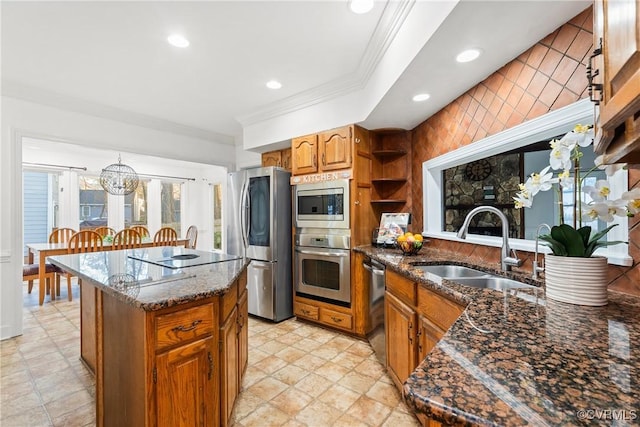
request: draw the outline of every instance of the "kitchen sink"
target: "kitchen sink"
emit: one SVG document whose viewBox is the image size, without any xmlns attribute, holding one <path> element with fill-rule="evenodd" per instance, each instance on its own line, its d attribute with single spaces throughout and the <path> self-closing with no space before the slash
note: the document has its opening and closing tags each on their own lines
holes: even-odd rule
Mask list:
<svg viewBox="0 0 640 427">
<path fill-rule="evenodd" d="M 514 280 L 495 276 L 488 276 L 486 277 L 462 277 L 452 278 L 451 280 L 463 285 L 479 288 L 485 288 L 497 290 L 520 289 L 538 289 L 537 287 Z"/>
<path fill-rule="evenodd" d="M 445 265 L 413 265 L 413 267 L 421 270 L 427 273 L 431 273 L 442 278 L 450 279 L 479 277 L 488 275 L 488 273 L 467 267 L 447 264 Z"/>
</svg>

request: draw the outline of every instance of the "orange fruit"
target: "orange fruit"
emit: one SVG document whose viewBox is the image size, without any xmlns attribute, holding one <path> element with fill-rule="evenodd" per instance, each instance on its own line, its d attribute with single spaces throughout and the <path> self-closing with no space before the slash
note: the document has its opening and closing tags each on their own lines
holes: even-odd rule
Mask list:
<svg viewBox="0 0 640 427">
<path fill-rule="evenodd" d="M 416 234 L 418 233 L 414 234 L 414 238 L 415 240 L 420 242 L 423 241 L 423 236 L 420 234 Z"/>
</svg>

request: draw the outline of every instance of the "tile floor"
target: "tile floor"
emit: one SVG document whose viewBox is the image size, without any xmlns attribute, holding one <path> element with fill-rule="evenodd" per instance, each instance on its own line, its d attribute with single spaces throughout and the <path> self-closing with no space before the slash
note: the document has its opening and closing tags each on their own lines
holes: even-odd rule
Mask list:
<svg viewBox="0 0 640 427">
<path fill-rule="evenodd" d="M 292 319 L 276 324 L 250 317 L 249 326 L 249 364 L 235 408 L 233 423 L 237 427 L 266 426 L 419 426 L 417 420 L 409 411 L 367 342 Z M 24 309 L 24 332 L 22 336 L 0 342 L 0 426 L 5 427 L 46 426 L 95 426 L 94 391 L 95 380 L 79 360 L 79 310 L 78 287 L 74 286 L 74 301 L 67 302 L 64 285 L 61 299 L 38 306 L 37 289 L 29 296 L 25 286 Z"/>
</svg>

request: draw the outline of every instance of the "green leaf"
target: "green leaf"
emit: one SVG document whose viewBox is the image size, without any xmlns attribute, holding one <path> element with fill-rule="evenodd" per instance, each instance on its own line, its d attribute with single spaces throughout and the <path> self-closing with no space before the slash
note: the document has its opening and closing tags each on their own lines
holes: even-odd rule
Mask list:
<svg viewBox="0 0 640 427">
<path fill-rule="evenodd" d="M 620 241 L 592 241 L 587 247 L 585 251 L 585 256 L 587 257 L 591 257 L 595 251 L 596 250 L 601 247 L 604 247 L 612 245 L 621 244 L 621 243 L 628 244 L 628 242 Z"/>
<path fill-rule="evenodd" d="M 538 239 L 543 240 L 543 243 L 551 249 L 554 255 L 559 256 L 568 256 L 566 248 L 563 244 L 552 238 L 548 233 L 544 235 L 540 235 Z"/>
<path fill-rule="evenodd" d="M 580 234 L 582 238 L 583 244 L 586 247 L 588 244 L 592 229 L 590 226 L 584 226 L 577 230 L 579 234 Z"/>
<path fill-rule="evenodd" d="M 604 236 L 613 228 L 619 224 L 614 224 L 600 231 L 591 237 L 589 244 L 590 244 L 599 240 Z"/>
<path fill-rule="evenodd" d="M 585 251 L 585 245 L 581 234 L 572 227 L 566 224 L 552 227 L 551 232 L 551 237 L 555 240 L 563 244 L 566 248 L 567 256 L 584 257 Z"/>
</svg>

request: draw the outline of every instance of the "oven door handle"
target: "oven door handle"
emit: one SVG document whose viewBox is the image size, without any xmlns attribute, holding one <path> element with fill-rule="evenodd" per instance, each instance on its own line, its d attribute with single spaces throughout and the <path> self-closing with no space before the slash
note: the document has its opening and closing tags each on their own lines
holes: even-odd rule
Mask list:
<svg viewBox="0 0 640 427">
<path fill-rule="evenodd" d="M 307 255 L 329 256 L 334 256 L 345 257 L 349 256 L 349 253 L 337 253 L 321 251 L 311 251 L 307 250 L 295 249 L 296 252 L 299 253 Z"/>
</svg>

